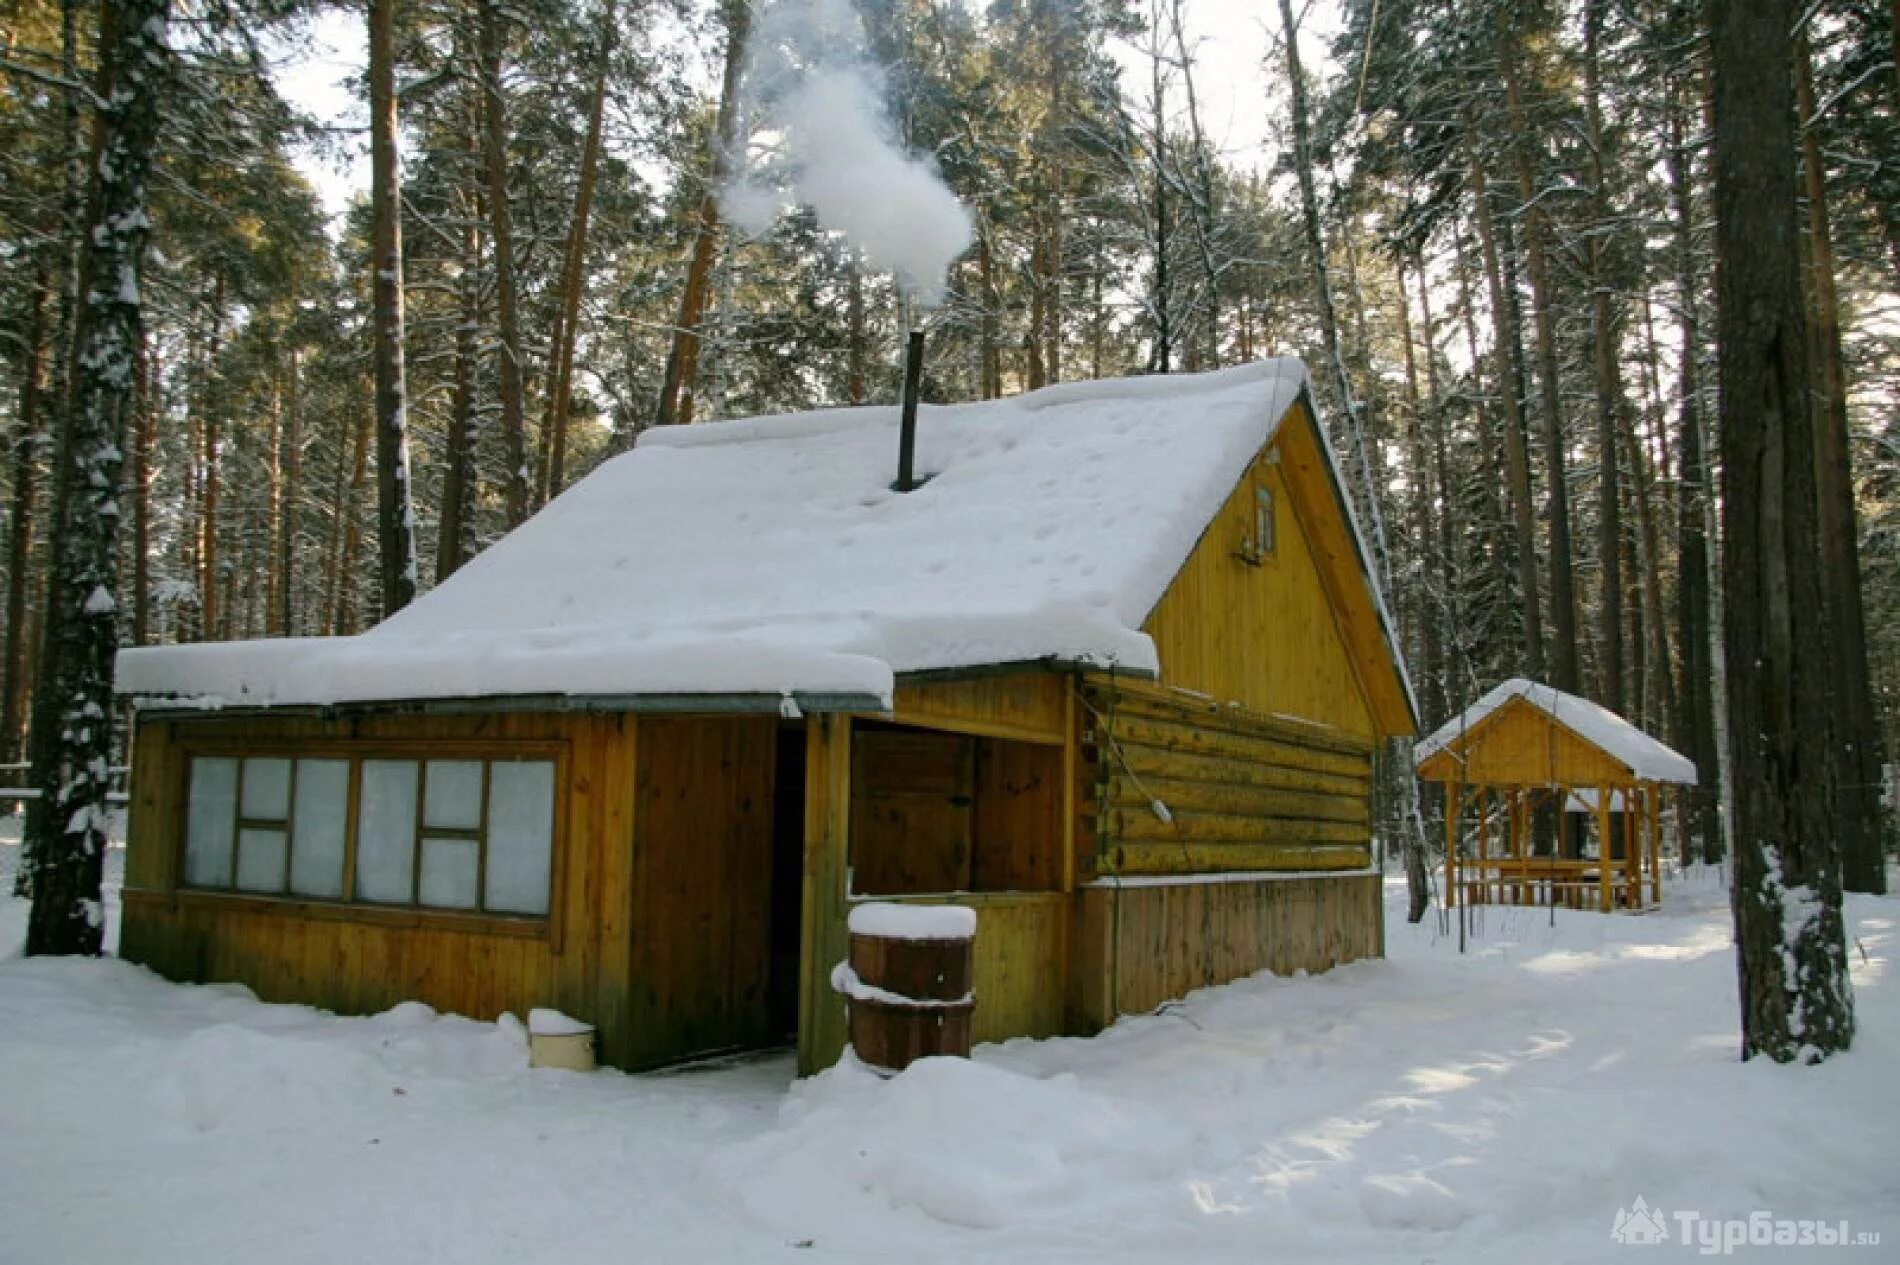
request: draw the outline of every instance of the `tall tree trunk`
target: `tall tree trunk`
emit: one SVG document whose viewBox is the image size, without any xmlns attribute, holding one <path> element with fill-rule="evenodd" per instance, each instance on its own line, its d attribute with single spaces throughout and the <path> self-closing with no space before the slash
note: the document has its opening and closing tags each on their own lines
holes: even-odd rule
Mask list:
<svg viewBox="0 0 1900 1265">
<path fill-rule="evenodd" d="M 303 424 L 301 347 L 293 341 L 288 350 L 287 391 L 282 452 L 282 496 L 275 550 L 279 580 L 278 603 L 274 618 L 278 633 L 287 636 L 297 636 L 297 548 L 301 527 Z"/>
<path fill-rule="evenodd" d="M 227 639 L 220 589 L 219 533 L 222 489 L 221 466 L 223 392 L 222 385 L 222 336 L 225 283 L 221 272 L 215 279 L 210 315 L 210 331 L 199 404 L 203 441 L 201 540 L 199 548 L 199 593 L 203 635 L 208 640 Z"/>
<path fill-rule="evenodd" d="M 482 318 L 480 287 L 474 263 L 479 254 L 479 240 L 472 217 L 464 230 L 463 249 L 468 264 L 463 270 L 460 285 L 461 320 L 456 331 L 453 393 L 445 456 L 437 558 L 437 584 L 452 574 L 473 555 L 474 508 L 478 430 L 474 385 L 478 354 L 475 337 Z"/>
<path fill-rule="evenodd" d="M 1467 168 L 1494 326 L 1493 351 L 1498 392 L 1504 410 L 1504 444 L 1514 532 L 1517 578 L 1523 623 L 1525 666 L 1531 678 L 1542 679 L 1545 669 L 1534 511 L 1531 499 L 1527 435 L 1518 391 L 1517 340 L 1511 326 L 1485 172 L 1476 150 L 1467 117 Z"/>
<path fill-rule="evenodd" d="M 372 439 L 370 420 L 366 415 L 356 428 L 352 447 L 351 472 L 346 494 L 339 504 L 342 526 L 332 588 L 332 630 L 337 635 L 348 635 L 357 631 L 356 575 L 361 548 L 361 525 L 358 509 L 368 477 L 368 460 Z"/>
<path fill-rule="evenodd" d="M 1163 375 L 1171 371 L 1174 339 L 1173 310 L 1171 299 L 1169 201 L 1167 197 L 1165 83 L 1159 33 L 1157 28 L 1153 30 L 1155 45 L 1151 52 L 1151 107 L 1153 119 L 1153 133 L 1151 141 L 1152 203 L 1155 248 L 1152 269 L 1152 295 L 1150 302 L 1153 331 L 1153 344 L 1150 351 L 1150 368 Z M 1296 78 L 1295 94 L 1304 93 Z M 1303 96 L 1296 96 L 1296 105 L 1303 104 Z M 1031 325 L 1041 327 L 1038 319 Z"/>
<path fill-rule="evenodd" d="M 157 441 L 161 378 L 149 331 L 142 326 L 139 339 L 138 360 L 135 370 L 138 392 L 135 402 L 131 492 L 133 501 L 132 518 L 132 645 L 139 646 L 150 644 L 150 562 L 152 507 L 151 501 L 153 459 Z"/>
<path fill-rule="evenodd" d="M 283 580 L 282 557 L 275 545 L 282 535 L 284 519 L 284 471 L 283 452 L 285 427 L 281 363 L 274 364 L 269 397 L 267 443 L 267 526 L 262 542 L 254 543 L 249 532 L 244 535 L 245 553 L 252 554 L 261 551 L 264 557 L 262 568 L 266 582 L 262 624 L 267 636 L 283 636 L 283 629 L 279 617 Z M 253 573 L 248 566 L 240 569 L 248 576 Z M 253 622 L 247 609 L 247 626 Z"/>
<path fill-rule="evenodd" d="M 21 623 L 24 630 L 36 612 L 39 625 L 23 647 L 17 677 L 22 720 L 33 730 L 48 722 L 36 683 L 51 679 L 58 612 L 47 591 L 63 506 L 58 501 L 60 483 L 57 449 L 66 428 L 66 415 L 71 405 L 70 382 L 74 328 L 79 304 L 79 282 L 89 175 L 90 142 L 83 134 L 79 19 L 83 0 L 61 0 L 61 73 L 67 85 L 62 91 L 60 151 L 64 158 L 58 216 L 49 233 L 56 265 L 58 290 L 50 358 L 50 384 L 41 397 L 41 452 L 34 459 L 46 458 L 53 499 L 36 592 L 33 575 L 26 575 L 29 618 Z M 30 866 L 21 866 L 15 878 L 19 895 L 30 895 Z M 26 806 L 29 820 L 42 808 L 35 802 Z"/>
<path fill-rule="evenodd" d="M 1657 510 L 1653 502 L 1653 481 L 1646 453 L 1637 436 L 1628 413 L 1624 413 L 1623 447 L 1630 453 L 1633 466 L 1631 473 L 1638 524 L 1638 541 L 1641 549 L 1640 560 L 1632 578 L 1640 581 L 1640 606 L 1647 674 L 1638 677 L 1657 704 L 1663 733 L 1675 734 L 1678 705 L 1669 664 L 1669 645 L 1661 583 L 1663 568 Z"/>
<path fill-rule="evenodd" d="M 617 35 L 617 0 L 607 0 L 602 12 L 598 56 L 590 97 L 588 124 L 582 152 L 575 202 L 565 249 L 560 294 L 551 343 L 549 380 L 543 430 L 552 435 L 547 490 L 548 497 L 559 495 L 565 484 L 573 365 L 584 284 L 587 243 L 601 149 L 607 82 Z"/>
<path fill-rule="evenodd" d="M 1547 256 L 1547 217 L 1539 199 L 1518 63 L 1522 34 L 1507 24 L 1500 31 L 1500 60 L 1506 89 L 1507 111 L 1520 202 L 1523 209 L 1523 241 L 1532 302 L 1532 317 L 1541 405 L 1541 434 L 1549 497 L 1550 583 L 1553 682 L 1559 689 L 1578 693 L 1580 682 L 1571 535 L 1559 369 Z"/>
<path fill-rule="evenodd" d="M 46 341 L 45 318 L 52 277 L 44 268 L 30 300 L 26 332 L 26 348 L 18 397 L 18 418 L 12 445 L 12 500 L 9 509 L 7 586 L 5 602 L 4 685 L 0 685 L 0 761 L 15 763 L 22 748 L 26 693 L 27 605 L 41 436 L 42 367 Z"/>
<path fill-rule="evenodd" d="M 1429 730 L 1443 721 L 1449 711 L 1445 695 L 1444 614 L 1441 603 L 1435 602 L 1433 569 L 1425 563 L 1436 539 L 1433 522 L 1431 463 L 1424 435 L 1427 404 L 1420 397 L 1418 360 L 1403 261 L 1394 269 L 1398 289 L 1401 344 L 1404 361 L 1407 406 L 1406 451 L 1408 498 L 1413 553 L 1419 559 L 1413 582 L 1417 595 L 1409 606 L 1419 627 L 1425 670 L 1421 701 L 1425 710 L 1424 727 Z M 1426 331 L 1425 357 L 1432 357 L 1429 327 Z M 1438 402 L 1435 396 L 1428 403 L 1434 413 Z M 1421 290 L 1427 284 L 1421 274 Z"/>
<path fill-rule="evenodd" d="M 1682 665 L 1680 690 L 1682 727 L 1677 741 L 1698 765 L 1699 783 L 1690 796 L 1692 810 L 1684 856 L 1695 855 L 1689 844 L 1699 844 L 1699 857 L 1708 864 L 1719 863 L 1724 853 L 1720 814 L 1722 759 L 1717 748 L 1712 640 L 1710 536 L 1705 528 L 1712 506 L 1712 490 L 1704 454 L 1700 364 L 1701 351 L 1699 277 L 1693 238 L 1694 195 L 1681 101 L 1676 88 L 1671 87 L 1666 154 L 1673 207 L 1675 280 L 1679 298 L 1680 349 L 1678 379 L 1680 490 L 1678 501 L 1678 641 Z"/>
<path fill-rule="evenodd" d="M 847 370 L 846 393 L 847 401 L 855 406 L 866 401 L 868 355 L 863 287 L 863 269 L 855 252 L 847 264 Z"/>
<path fill-rule="evenodd" d="M 1599 472 L 1598 524 L 1600 680 L 1600 701 L 1619 714 L 1628 710 L 1629 696 L 1625 681 L 1623 643 L 1623 540 L 1618 439 L 1620 416 L 1625 410 L 1618 338 L 1621 323 L 1612 298 L 1612 281 L 1608 274 L 1606 238 L 1613 229 L 1613 210 L 1609 187 L 1610 165 L 1606 160 L 1600 96 L 1602 30 L 1607 0 L 1588 0 L 1585 7 L 1584 40 L 1585 112 L 1597 231 L 1589 235 L 1586 250 L 1592 297 L 1592 325 L 1596 427 Z"/>
<path fill-rule="evenodd" d="M 61 521 L 55 533 L 50 601 L 57 612 L 52 674 L 41 687 L 54 701 L 47 714 L 56 722 L 35 735 L 35 770 L 45 812 L 30 817 L 27 844 L 33 897 L 25 946 L 29 954 L 98 954 L 103 945 L 104 917 L 101 889 L 110 815 L 108 792 L 112 759 L 113 671 L 118 645 L 118 557 L 120 453 L 132 408 L 140 322 L 140 282 L 148 228 L 144 190 L 158 133 L 161 81 L 168 67 L 166 0 L 110 0 L 100 8 L 100 66 L 91 184 L 70 380 L 72 391 L 55 478 Z"/>
<path fill-rule="evenodd" d="M 1855 1026 L 1844 944 L 1829 710 L 1830 673 L 1816 648 L 1826 644 L 1816 492 L 1813 417 L 1798 249 L 1791 32 L 1794 14 L 1788 0 L 1735 0 L 1711 7 L 1719 349 L 1722 432 L 1726 637 L 1730 662 L 1750 666 L 1729 681 L 1735 860 L 1733 896 L 1740 981 L 1743 1056 L 1816 1062 L 1850 1046 Z"/>
<path fill-rule="evenodd" d="M 1340 344 L 1314 176 L 1314 159 L 1302 65 L 1298 49 L 1297 28 L 1289 0 L 1280 0 L 1290 87 L 1296 166 L 1307 248 L 1311 256 L 1325 357 L 1337 386 L 1359 474 L 1360 502 L 1370 534 L 1376 583 L 1387 585 L 1391 572 L 1378 496 L 1378 482 L 1367 438 L 1364 414 L 1353 390 Z"/>
<path fill-rule="evenodd" d="M 408 441 L 404 355 L 404 288 L 400 205 L 401 181 L 394 57 L 393 0 L 368 0 L 370 116 L 372 163 L 372 228 L 374 359 L 381 615 L 387 617 L 406 606 L 417 594 L 418 574 Z"/>
<path fill-rule="evenodd" d="M 750 22 L 750 9 L 746 0 L 723 0 L 727 39 L 720 100 L 713 137 L 706 188 L 702 193 L 695 222 L 692 253 L 654 417 L 654 425 L 690 424 L 693 413 L 692 390 L 697 373 L 702 337 L 700 328 L 705 316 L 720 228 L 718 194 L 728 176 L 738 107 L 739 79 L 745 56 Z"/>
<path fill-rule="evenodd" d="M 1886 883 L 1881 804 L 1882 742 L 1872 697 L 1858 552 L 1859 520 L 1855 499 L 1845 377 L 1825 169 L 1822 156 L 1806 29 L 1796 40 L 1795 66 L 1799 117 L 1808 123 L 1801 135 L 1807 221 L 1809 301 L 1816 390 L 1814 429 L 1823 594 L 1828 607 L 1829 661 L 1834 669 L 1837 817 L 1845 888 L 1854 892 L 1885 893 Z"/>
<path fill-rule="evenodd" d="M 1000 398 L 1002 391 L 1002 360 L 998 328 L 998 313 L 1001 302 L 996 283 L 994 258 L 987 215 L 979 210 L 979 225 L 977 237 L 979 282 L 982 296 L 982 310 L 979 329 L 981 374 L 981 398 L 986 399 Z"/>
<path fill-rule="evenodd" d="M 503 80 L 503 34 L 497 0 L 477 0 L 482 96 L 483 152 L 485 187 L 494 262 L 498 336 L 497 365 L 504 442 L 508 471 L 505 498 L 507 525 L 512 528 L 527 518 L 537 491 L 545 484 L 530 469 L 522 377 L 523 361 L 518 309 L 518 291 L 508 179 L 506 98 Z"/>
</svg>

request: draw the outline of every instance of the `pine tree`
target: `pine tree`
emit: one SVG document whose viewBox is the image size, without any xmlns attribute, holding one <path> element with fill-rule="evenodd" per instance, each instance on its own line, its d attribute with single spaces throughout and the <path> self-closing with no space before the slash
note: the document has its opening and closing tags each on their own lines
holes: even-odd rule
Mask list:
<svg viewBox="0 0 1900 1265">
<path fill-rule="evenodd" d="M 101 885 L 108 835 L 114 660 L 118 647 L 117 554 L 121 453 L 134 400 L 141 303 L 140 281 L 148 232 L 145 185 L 154 160 L 163 82 L 168 66 L 168 0 L 109 0 L 100 7 L 98 101 L 91 183 L 70 376 L 71 396 L 63 421 L 56 466 L 50 664 L 47 714 L 56 720 L 34 734 L 36 772 L 46 812 L 33 814 L 26 843 L 33 899 L 26 945 L 28 954 L 98 954 L 105 929 Z"/>
<path fill-rule="evenodd" d="M 1733 894 L 1741 989 L 1743 1056 L 1814 1062 L 1848 1048 L 1855 1031 L 1842 924 L 1839 846 L 1835 834 L 1828 668 L 1815 649 L 1827 643 L 1821 587 L 1809 357 L 1796 225 L 1794 97 L 1791 79 L 1793 8 L 1786 0 L 1731 0 L 1712 9 L 1715 210 L 1717 219 L 1718 311 L 1727 653 L 1730 661 L 1751 666 L 1729 680 L 1735 859 Z"/>
</svg>

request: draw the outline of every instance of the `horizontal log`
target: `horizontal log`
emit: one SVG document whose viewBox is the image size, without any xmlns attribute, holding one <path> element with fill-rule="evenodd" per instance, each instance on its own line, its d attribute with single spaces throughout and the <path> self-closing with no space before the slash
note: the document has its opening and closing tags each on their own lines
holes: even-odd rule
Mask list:
<svg viewBox="0 0 1900 1265">
<path fill-rule="evenodd" d="M 1173 751 L 1137 746 L 1119 748 L 1123 759 L 1115 761 L 1102 770 L 1111 777 L 1130 772 L 1141 780 L 1166 779 L 1207 782 L 1222 785 L 1286 789 L 1348 796 L 1364 799 L 1370 796 L 1370 773 L 1343 774 L 1269 764 L 1244 758 Z"/>
<path fill-rule="evenodd" d="M 1235 813 L 1244 815 L 1369 823 L 1369 805 L 1366 795 L 1329 794 L 1271 787 L 1256 787 L 1167 778 L 1129 778 L 1124 776 L 1110 780 L 1107 800 L 1113 807 L 1141 809 L 1157 798 L 1176 813 L 1187 812 Z"/>
<path fill-rule="evenodd" d="M 1084 696 L 1097 711 L 1117 719 L 1143 716 L 1287 742 L 1347 755 L 1369 756 L 1373 746 L 1366 739 L 1331 728 L 1215 701 L 1209 697 L 1150 683 L 1118 680 L 1112 684 L 1092 684 L 1084 686 Z"/>
<path fill-rule="evenodd" d="M 1124 875 L 1159 875 L 1255 871 L 1334 870 L 1363 870 L 1371 864 L 1371 849 L 1363 845 L 1272 845 L 1238 842 L 1216 843 L 1148 844 L 1125 843 L 1113 847 L 1105 859 L 1104 871 Z"/>
<path fill-rule="evenodd" d="M 1118 716 L 1109 732 L 1115 745 L 1125 753 L 1135 746 L 1170 752 L 1215 755 L 1254 762 L 1351 776 L 1370 777 L 1370 761 L 1366 756 L 1345 755 L 1291 742 L 1247 736 L 1151 718 Z"/>
<path fill-rule="evenodd" d="M 1359 823 L 1218 813 L 1173 812 L 1170 820 L 1164 820 L 1148 808 L 1113 810 L 1108 831 L 1115 842 L 1184 841 L 1238 841 L 1293 844 L 1314 843 L 1364 843 L 1369 835 L 1368 826 Z"/>
</svg>

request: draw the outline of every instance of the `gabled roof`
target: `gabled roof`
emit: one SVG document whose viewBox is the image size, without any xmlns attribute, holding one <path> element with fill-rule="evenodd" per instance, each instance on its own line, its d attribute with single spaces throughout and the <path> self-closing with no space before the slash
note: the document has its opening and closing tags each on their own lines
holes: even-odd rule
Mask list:
<svg viewBox="0 0 1900 1265">
<path fill-rule="evenodd" d="M 890 406 L 839 410 L 647 431 L 632 451 L 608 461 L 436 589 L 364 635 L 126 650 L 119 659 L 120 692 L 218 706 L 304 705 L 451 698 L 737 694 L 890 701 L 894 674 L 1051 660 L 1153 674 L 1156 649 L 1139 629 L 1222 502 L 1305 389 L 1306 372 L 1297 360 L 1270 360 L 1219 372 L 1066 384 L 1006 400 L 920 410 L 917 466 L 930 479 L 911 494 L 893 493 L 899 413 Z M 1376 588 L 1366 583 L 1396 661 L 1396 644 Z"/>
<path fill-rule="evenodd" d="M 1422 766 L 1441 752 L 1457 748 L 1475 736 L 1486 720 L 1516 700 L 1521 700 L 1628 769 L 1640 781 L 1695 785 L 1698 779 L 1695 763 L 1647 734 L 1616 713 L 1588 700 L 1524 678 L 1512 678 L 1501 683 L 1413 748 L 1415 766 Z"/>
</svg>

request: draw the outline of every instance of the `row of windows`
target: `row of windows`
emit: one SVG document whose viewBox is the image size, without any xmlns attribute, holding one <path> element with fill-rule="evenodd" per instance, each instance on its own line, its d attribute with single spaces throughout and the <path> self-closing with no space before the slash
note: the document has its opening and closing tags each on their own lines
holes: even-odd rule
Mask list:
<svg viewBox="0 0 1900 1265">
<path fill-rule="evenodd" d="M 191 759 L 183 881 L 192 888 L 489 913 L 545 915 L 549 908 L 553 842 L 555 767 L 553 760 L 401 759 L 359 757 L 200 757 Z M 354 787 L 355 821 L 349 812 Z"/>
</svg>

